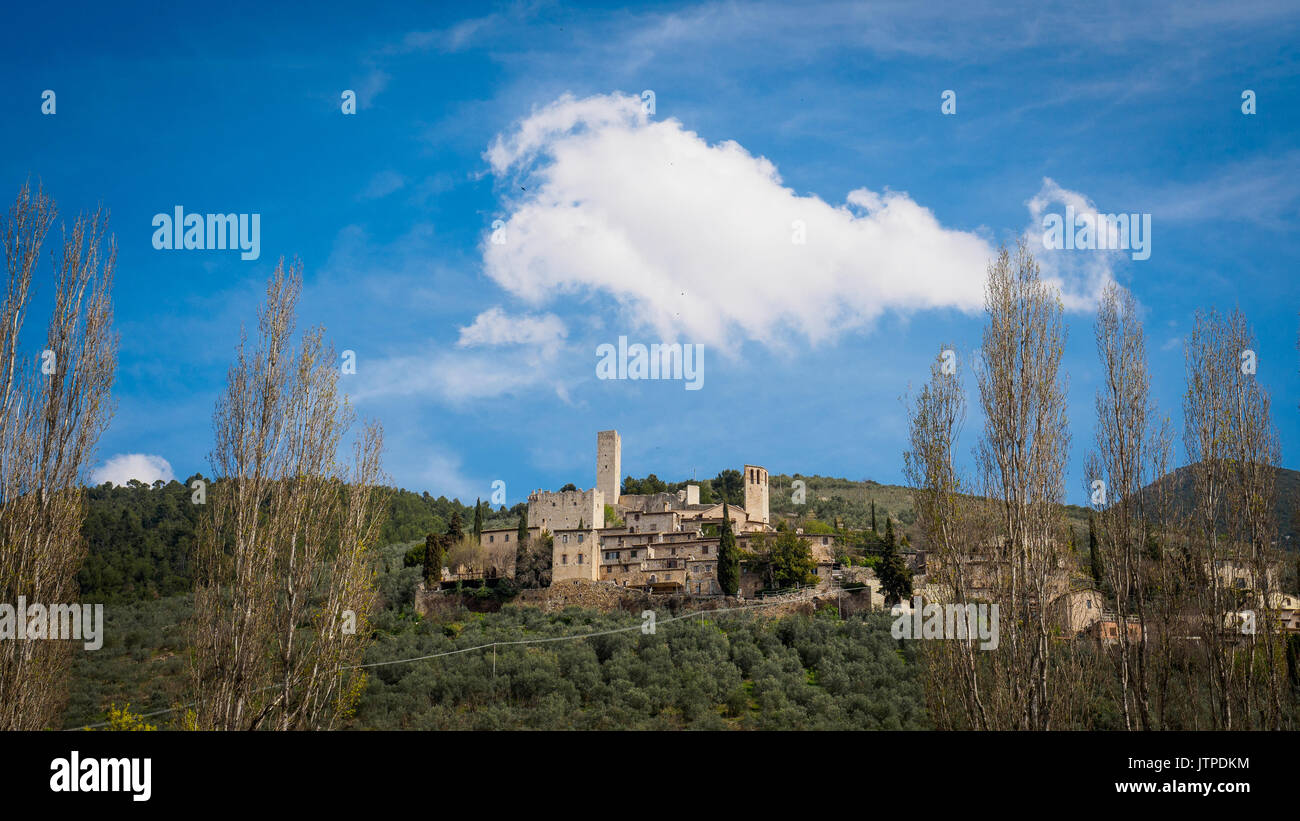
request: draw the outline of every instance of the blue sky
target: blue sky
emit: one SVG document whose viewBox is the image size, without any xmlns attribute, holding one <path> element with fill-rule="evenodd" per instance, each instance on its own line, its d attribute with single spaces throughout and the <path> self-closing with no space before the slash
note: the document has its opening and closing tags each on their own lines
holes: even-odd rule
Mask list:
<svg viewBox="0 0 1300 821">
<path fill-rule="evenodd" d="M 1132 289 L 1144 309 L 1156 400 L 1181 434 L 1182 342 L 1197 308 L 1243 309 L 1258 335 L 1259 378 L 1269 388 L 1285 466 L 1300 467 L 1296 220 L 1300 211 L 1300 14 L 1288 3 L 1000 4 L 986 12 L 969 3 L 658 4 L 618 8 L 565 4 L 321 4 L 306 19 L 270 4 L 78 6 L 13 9 L 0 41 L 0 191 L 11 197 L 28 176 L 43 183 L 66 217 L 103 203 L 119 245 L 115 300 L 121 347 L 115 418 L 100 444 L 99 464 L 132 453 L 139 470 L 207 471 L 212 408 L 243 323 L 252 325 L 265 280 L 280 256 L 302 258 L 306 280 L 299 324 L 323 324 L 336 348 L 356 350 L 358 372 L 345 383 L 361 413 L 384 421 L 388 471 L 397 485 L 438 495 L 486 498 L 501 478 L 511 505 L 536 488 L 594 484 L 595 431 L 616 426 L 623 436 L 623 473 L 680 479 L 754 462 L 772 470 L 900 482 L 907 423 L 902 400 L 943 342 L 954 345 L 963 366 L 980 340 L 980 279 L 989 255 L 1072 203 L 1102 212 L 1151 214 L 1151 258 L 1116 252 L 1035 250 L 1069 304 L 1066 362 L 1073 439 L 1069 499 L 1081 503 L 1098 370 L 1090 301 L 1107 277 Z M 681 382 L 597 380 L 596 348 L 621 336 L 642 343 L 670 340 L 705 345 L 703 388 L 688 392 Z M 190 211 L 261 214 L 260 259 L 229 251 L 154 249 L 152 218 L 179 205 Z M 981 422 L 972 406 L 961 450 L 968 453 Z M 42 90 L 56 91 L 56 113 L 41 114 Z M 356 91 L 356 115 L 340 111 L 343 90 Z M 943 91 L 956 91 L 956 114 L 940 112 Z M 1244 89 L 1255 91 L 1257 114 L 1242 114 Z M 791 242 L 796 219 L 804 225 L 805 243 Z"/>
</svg>

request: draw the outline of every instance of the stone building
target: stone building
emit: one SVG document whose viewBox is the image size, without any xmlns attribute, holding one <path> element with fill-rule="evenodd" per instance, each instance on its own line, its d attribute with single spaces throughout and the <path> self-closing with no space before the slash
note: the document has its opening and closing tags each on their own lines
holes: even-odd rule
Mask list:
<svg viewBox="0 0 1300 821">
<path fill-rule="evenodd" d="M 528 498 L 528 532 L 550 531 L 553 538 L 552 581 L 571 579 L 602 581 L 660 592 L 674 591 L 702 595 L 721 593 L 717 580 L 718 529 L 723 521 L 723 503 L 700 503 L 699 485 L 688 485 L 680 491 L 651 494 L 621 494 L 621 438 L 616 430 L 597 432 L 596 487 L 585 491 L 534 491 Z M 768 471 L 760 466 L 744 465 L 744 506 L 727 505 L 727 515 L 742 550 L 754 534 L 774 532 L 770 523 Z M 613 515 L 606 521 L 606 506 Z"/>
</svg>

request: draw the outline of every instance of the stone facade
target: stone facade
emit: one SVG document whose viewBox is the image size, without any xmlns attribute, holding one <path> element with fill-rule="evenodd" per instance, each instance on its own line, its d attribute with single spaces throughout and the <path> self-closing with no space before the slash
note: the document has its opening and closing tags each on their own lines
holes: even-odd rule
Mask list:
<svg viewBox="0 0 1300 821">
<path fill-rule="evenodd" d="M 717 581 L 718 536 L 705 536 L 706 529 L 715 534 L 723 519 L 723 504 L 700 504 L 698 485 L 689 485 L 681 491 L 640 495 L 621 495 L 621 440 L 615 429 L 597 433 L 597 483 L 592 490 L 559 492 L 537 491 L 528 497 L 528 530 L 533 535 L 547 530 L 554 537 L 552 571 L 553 583 L 573 579 L 610 582 L 618 586 L 663 592 L 686 592 L 696 596 L 721 594 Z M 760 466 L 746 465 L 745 507 L 728 506 L 727 514 L 742 549 L 753 534 L 773 532 L 769 523 L 768 472 Z M 609 504 L 623 523 L 620 527 L 605 527 L 604 507 Z"/>
<path fill-rule="evenodd" d="M 767 470 L 761 467 L 752 465 L 744 465 L 745 510 L 750 513 L 750 519 L 759 522 L 765 526 L 770 523 L 769 506 L 769 483 Z"/>
<path fill-rule="evenodd" d="M 596 489 L 603 492 L 606 504 L 617 505 L 619 501 L 622 477 L 621 470 L 621 438 L 616 430 L 598 431 L 597 440 L 597 482 Z"/>
<path fill-rule="evenodd" d="M 560 531 L 604 526 L 605 495 L 598 489 L 583 491 L 534 491 L 528 498 L 528 524 L 530 529 L 537 528 L 554 533 Z"/>
<path fill-rule="evenodd" d="M 595 581 L 599 579 L 599 552 L 600 542 L 595 528 L 566 529 L 553 532 L 553 552 L 552 575 L 553 582 L 577 578 Z"/>
</svg>

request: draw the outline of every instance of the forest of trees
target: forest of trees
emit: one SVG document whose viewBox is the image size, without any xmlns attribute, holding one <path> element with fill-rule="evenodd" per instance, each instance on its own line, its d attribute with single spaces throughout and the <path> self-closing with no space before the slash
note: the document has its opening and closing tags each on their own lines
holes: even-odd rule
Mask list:
<svg viewBox="0 0 1300 821">
<path fill-rule="evenodd" d="M 743 506 L 744 496 L 743 475 L 739 470 L 725 469 L 711 479 L 695 480 L 687 480 L 671 483 L 661 480 L 653 473 L 642 479 L 637 479 L 629 475 L 622 481 L 621 494 L 646 495 L 668 492 L 675 492 L 684 489 L 689 483 L 700 487 L 700 502 L 704 504 L 712 504 L 724 501 L 732 505 Z"/>
<path fill-rule="evenodd" d="M 742 616 L 691 618 L 660 626 L 654 635 L 642 635 L 638 616 L 570 608 L 550 615 L 534 608 L 506 608 L 495 614 L 468 614 L 451 624 L 415 620 L 390 613 L 380 618 L 381 637 L 371 649 L 370 660 L 419 656 L 486 644 L 499 639 L 537 638 L 629 628 L 622 632 L 582 640 L 498 647 L 496 653 L 477 651 L 425 662 L 376 668 L 356 717 L 356 726 L 378 729 L 920 729 L 928 726 L 915 656 L 889 636 L 889 617 L 879 614 L 840 620 L 832 610 L 820 617 L 794 616 L 772 621 Z"/>
<path fill-rule="evenodd" d="M 152 486 L 134 481 L 125 486 L 104 485 L 86 490 L 86 517 L 84 532 L 88 542 L 88 555 L 77 577 L 83 598 L 110 604 L 168 596 L 192 589 L 193 579 L 191 565 L 195 529 L 202 506 L 192 503 L 191 483 L 202 476 L 195 475 L 185 481 L 157 482 Z M 454 511 L 459 511 L 463 521 L 473 520 L 473 505 L 400 489 L 386 490 L 388 514 L 381 531 L 380 544 L 422 541 L 427 533 L 444 533 Z M 509 508 L 502 507 L 487 514 L 485 528 L 514 527 L 526 510 L 525 502 Z"/>
</svg>

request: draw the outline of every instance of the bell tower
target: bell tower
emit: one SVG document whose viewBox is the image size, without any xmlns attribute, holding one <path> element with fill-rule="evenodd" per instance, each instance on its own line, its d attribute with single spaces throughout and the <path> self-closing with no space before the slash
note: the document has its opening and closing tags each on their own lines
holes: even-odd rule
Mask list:
<svg viewBox="0 0 1300 821">
<path fill-rule="evenodd" d="M 763 467 L 751 465 L 744 465 L 744 505 L 746 513 L 751 521 L 759 521 L 765 525 L 769 524 L 769 484 L 768 471 Z"/>
</svg>

